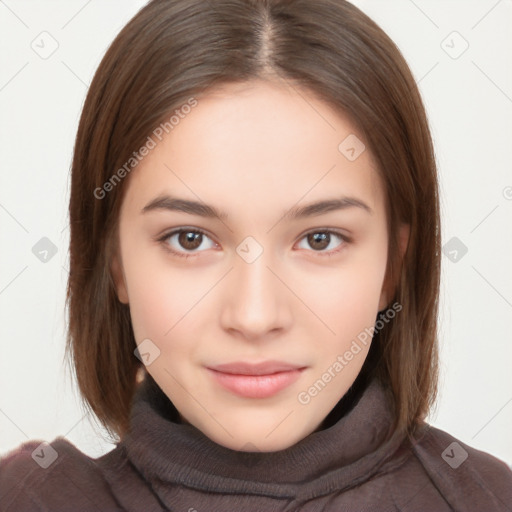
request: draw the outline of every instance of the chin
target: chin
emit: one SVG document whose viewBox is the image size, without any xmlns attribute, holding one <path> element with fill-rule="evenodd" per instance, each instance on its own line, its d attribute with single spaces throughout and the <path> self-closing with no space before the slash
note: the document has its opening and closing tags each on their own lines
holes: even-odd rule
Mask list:
<svg viewBox="0 0 512 512">
<path fill-rule="evenodd" d="M 227 425 L 225 430 L 217 425 L 215 428 L 200 428 L 204 435 L 214 442 L 227 448 L 238 451 L 257 452 L 272 452 L 286 449 L 295 444 L 307 436 L 310 432 L 305 429 L 299 430 L 292 429 L 297 426 L 298 421 L 287 421 L 280 418 L 276 421 L 271 421 L 272 426 L 268 427 L 260 422 L 233 422 Z M 294 416 L 291 414 L 289 420 Z M 237 424 L 236 428 L 232 427 Z"/>
</svg>

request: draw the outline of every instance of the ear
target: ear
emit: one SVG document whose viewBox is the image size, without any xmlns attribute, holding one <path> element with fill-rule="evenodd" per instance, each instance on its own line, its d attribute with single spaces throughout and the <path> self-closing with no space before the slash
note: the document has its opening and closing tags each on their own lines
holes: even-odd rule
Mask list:
<svg viewBox="0 0 512 512">
<path fill-rule="evenodd" d="M 118 254 L 115 254 L 112 259 L 111 266 L 111 273 L 113 278 L 116 291 L 118 298 L 121 303 L 127 304 L 129 303 L 126 282 L 124 275 L 123 269 Z"/>
<path fill-rule="evenodd" d="M 399 250 L 400 258 L 402 261 L 408 246 L 410 233 L 410 224 L 401 223 L 399 229 Z M 382 311 L 388 307 L 388 297 L 390 297 L 394 294 L 396 283 L 392 286 L 388 283 L 388 278 L 387 274 L 386 274 L 380 298 L 379 303 L 378 311 Z"/>
</svg>

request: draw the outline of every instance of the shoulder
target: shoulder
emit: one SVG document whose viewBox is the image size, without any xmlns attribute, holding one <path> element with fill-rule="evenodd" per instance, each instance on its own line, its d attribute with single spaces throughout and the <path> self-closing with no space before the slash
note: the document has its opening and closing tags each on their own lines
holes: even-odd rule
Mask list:
<svg viewBox="0 0 512 512">
<path fill-rule="evenodd" d="M 457 439 L 448 433 L 425 423 L 419 428 L 411 441 L 411 448 L 413 453 L 434 485 L 446 500 L 451 505 L 457 510 L 491 510 L 498 511 L 512 509 L 512 470 L 506 463 L 490 454 L 472 447 Z"/>
<path fill-rule="evenodd" d="M 98 459 L 89 457 L 63 437 L 58 437 L 50 443 L 40 440 L 32 440 L 24 443 L 15 449 L 0 457 L 0 509 L 4 511 L 33 510 L 63 510 L 71 508 L 77 510 L 84 510 L 96 507 L 100 509 L 121 510 L 116 504 L 104 475 L 105 461 L 114 461 L 118 452 L 114 450 Z"/>
</svg>

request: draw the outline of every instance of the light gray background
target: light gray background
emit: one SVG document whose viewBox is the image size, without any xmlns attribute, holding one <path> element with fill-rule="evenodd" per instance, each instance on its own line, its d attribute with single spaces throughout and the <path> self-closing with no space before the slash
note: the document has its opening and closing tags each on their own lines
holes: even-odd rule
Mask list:
<svg viewBox="0 0 512 512">
<path fill-rule="evenodd" d="M 512 16 L 511 0 L 449 1 L 406 0 L 353 2 L 379 24 L 399 46 L 417 79 L 428 111 L 440 173 L 444 245 L 450 243 L 443 258 L 440 330 L 441 346 L 441 383 L 437 408 L 430 413 L 429 421 L 462 441 L 512 463 L 512 335 L 512 221 L 512 76 L 510 35 Z M 24 1 L 0 0 L 0 112 L 1 169 L 0 212 L 1 232 L 0 317 L 0 455 L 30 439 L 52 440 L 62 434 L 89 456 L 98 456 L 114 448 L 101 439 L 102 430 L 81 413 L 76 389 L 64 373 L 62 361 L 66 325 L 64 303 L 68 264 L 67 214 L 69 169 L 79 115 L 90 80 L 111 40 L 145 2 L 141 1 Z M 43 236 L 56 245 L 57 253 L 43 263 L 31 250 Z M 30 45 L 47 52 L 58 42 L 57 50 L 43 59 Z M 463 256 L 460 243 L 468 248 Z"/>
</svg>

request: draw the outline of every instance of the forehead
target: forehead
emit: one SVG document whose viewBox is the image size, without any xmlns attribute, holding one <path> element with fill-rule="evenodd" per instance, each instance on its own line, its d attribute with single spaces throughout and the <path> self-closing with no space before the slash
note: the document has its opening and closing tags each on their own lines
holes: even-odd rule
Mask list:
<svg viewBox="0 0 512 512">
<path fill-rule="evenodd" d="M 132 172 L 126 198 L 141 207 L 142 203 L 164 193 L 196 199 L 200 198 L 211 204 L 228 205 L 254 213 L 258 210 L 282 211 L 284 205 L 343 195 L 360 197 L 376 211 L 385 207 L 381 180 L 372 156 L 356 126 L 348 119 L 308 92 L 296 86 L 257 81 L 247 83 L 226 85 L 196 98 L 198 104 L 172 128 Z"/>
</svg>

